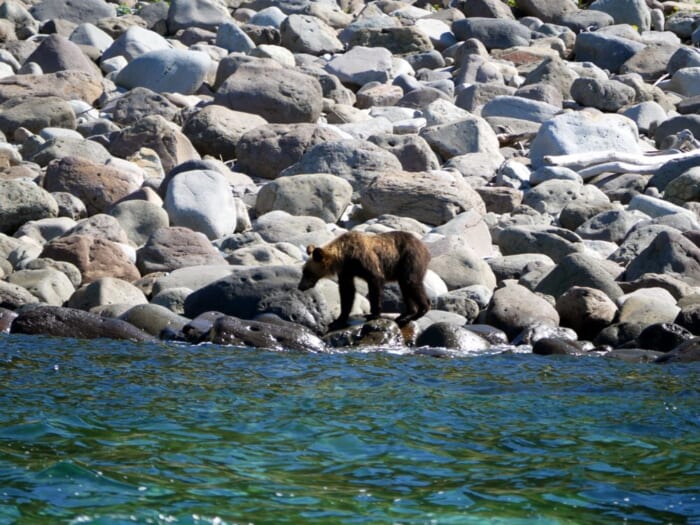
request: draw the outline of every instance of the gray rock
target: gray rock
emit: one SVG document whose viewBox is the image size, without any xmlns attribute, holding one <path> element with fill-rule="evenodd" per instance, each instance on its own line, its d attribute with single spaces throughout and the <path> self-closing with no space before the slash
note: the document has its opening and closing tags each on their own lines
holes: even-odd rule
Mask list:
<svg viewBox="0 0 700 525">
<path fill-rule="evenodd" d="M 280 27 L 281 44 L 286 48 L 295 53 L 306 53 L 314 55 L 320 55 L 326 53 L 337 53 L 342 52 L 344 48 L 333 29 L 317 17 L 305 15 L 292 14 L 281 22 Z"/>
<path fill-rule="evenodd" d="M 19 285 L 9 283 L 4 280 L 0 280 L 0 307 L 14 310 L 24 305 L 38 303 L 39 299 L 24 287 Z"/>
<path fill-rule="evenodd" d="M 129 240 L 136 246 L 140 246 L 144 244 L 152 233 L 159 229 L 169 225 L 169 219 L 167 213 L 162 207 L 150 202 L 143 200 L 127 200 L 119 203 L 109 210 L 109 214 L 116 218 L 126 234 Z"/>
<path fill-rule="evenodd" d="M 665 273 L 693 286 L 700 286 L 700 248 L 682 234 L 669 231 L 660 231 L 651 243 L 638 254 L 628 265 L 625 272 L 625 280 L 636 280 L 646 273 Z"/>
<path fill-rule="evenodd" d="M 561 325 L 575 330 L 580 339 L 593 340 L 601 330 L 612 323 L 618 311 L 617 306 L 605 292 L 592 287 L 575 285 L 568 289 L 556 299 L 556 309 L 560 316 Z"/>
<path fill-rule="evenodd" d="M 182 333 L 182 329 L 190 320 L 183 316 L 179 315 L 164 307 L 156 304 L 139 304 L 132 307 L 119 317 L 121 319 L 135 326 L 156 337 L 160 337 L 165 334 L 175 334 Z"/>
<path fill-rule="evenodd" d="M 153 296 L 150 303 L 151 304 L 162 306 L 177 314 L 181 315 L 184 314 L 184 303 L 186 298 L 192 291 L 191 289 L 184 287 L 179 287 L 175 288 L 171 288 L 163 291 L 158 294 Z"/>
<path fill-rule="evenodd" d="M 633 123 L 628 119 L 619 115 L 609 114 L 597 114 L 585 111 L 565 113 L 557 116 L 543 123 L 531 145 L 530 157 L 533 167 L 537 168 L 544 165 L 544 156 L 549 155 L 560 155 L 601 150 L 624 151 L 631 154 L 641 154 L 641 148 L 639 143 L 637 130 Z"/>
<path fill-rule="evenodd" d="M 561 108 L 547 103 L 529 99 L 518 96 L 496 96 L 484 105 L 481 111 L 481 116 L 485 118 L 490 117 L 504 117 L 531 121 L 541 123 L 552 118 L 559 112 Z"/>
<path fill-rule="evenodd" d="M 21 266 L 21 268 L 27 270 L 41 270 L 50 269 L 62 272 L 70 281 L 74 288 L 78 288 L 82 281 L 82 277 L 78 268 L 73 264 L 63 261 L 54 261 L 53 259 L 45 258 L 35 258 L 25 262 Z"/>
<path fill-rule="evenodd" d="M 421 30 L 418 23 L 414 25 L 378 28 L 372 27 L 358 28 L 350 34 L 341 33 L 341 40 L 349 50 L 358 47 L 369 49 L 383 48 L 395 55 L 400 55 L 430 51 L 433 47 L 433 41 L 425 31 Z M 445 40 L 449 39 L 449 35 Z"/>
<path fill-rule="evenodd" d="M 109 161 L 111 157 L 110 153 L 99 143 L 91 140 L 66 137 L 56 137 L 45 142 L 30 156 L 29 160 L 38 164 L 43 167 L 47 166 L 52 160 L 67 157 L 79 157 L 92 160 L 101 163 L 105 163 Z"/>
<path fill-rule="evenodd" d="M 570 254 L 582 252 L 585 248 L 579 236 L 568 230 L 551 226 L 529 225 L 518 225 L 516 226 L 509 226 L 500 231 L 499 236 L 494 236 L 494 240 L 500 248 L 503 255 L 510 255 L 526 253 L 538 253 L 546 255 L 556 262 L 560 261 Z"/>
<path fill-rule="evenodd" d="M 462 88 L 458 88 L 455 101 L 456 106 L 478 115 L 484 105 L 496 97 L 512 95 L 515 93 L 515 88 L 498 83 L 471 83 L 466 85 Z"/>
<path fill-rule="evenodd" d="M 473 17 L 454 21 L 452 25 L 452 29 L 457 39 L 463 41 L 471 38 L 475 38 L 482 42 L 487 49 L 503 49 L 518 46 L 529 46 L 531 34 L 528 28 L 514 20 Z"/>
<path fill-rule="evenodd" d="M 581 253 L 574 253 L 563 258 L 556 267 L 545 276 L 536 287 L 536 291 L 557 297 L 561 295 L 573 286 L 581 286 L 593 288 L 601 291 L 613 300 L 622 295 L 622 290 L 616 282 L 614 277 L 603 262 Z"/>
<path fill-rule="evenodd" d="M 217 30 L 215 44 L 219 47 L 225 49 L 229 52 L 235 52 L 248 53 L 256 47 L 253 41 L 238 24 L 232 21 L 228 21 L 220 25 Z"/>
<path fill-rule="evenodd" d="M 514 16 L 510 7 L 499 0 L 475 0 L 462 4 L 460 7 L 466 17 L 482 17 L 508 19 L 514 19 Z"/>
<path fill-rule="evenodd" d="M 101 57 L 102 61 L 121 56 L 130 61 L 139 56 L 151 51 L 170 49 L 171 47 L 167 40 L 157 32 L 135 25 L 129 27 L 115 39 L 111 46 L 105 50 Z"/>
<path fill-rule="evenodd" d="M 323 242 L 313 242 L 313 244 L 320 245 L 333 238 L 333 235 L 329 232 L 325 221 L 317 217 L 305 216 L 293 216 L 286 212 L 280 210 L 276 210 L 267 213 L 257 218 L 253 224 L 253 230 L 258 233 L 266 242 L 288 242 L 292 244 L 305 246 L 310 243 L 306 240 L 315 233 L 319 233 L 323 234 Z"/>
<path fill-rule="evenodd" d="M 633 197 L 628 205 L 630 210 L 638 210 L 654 218 L 676 215 L 684 216 L 686 219 L 690 220 L 693 225 L 697 226 L 697 218 L 694 213 L 686 208 L 682 207 L 660 198 L 640 194 Z"/>
<path fill-rule="evenodd" d="M 559 316 L 554 307 L 547 301 L 521 285 L 511 284 L 496 290 L 485 315 L 485 322 L 504 331 L 510 340 L 514 338 L 525 329 L 537 324 L 544 324 L 550 326 L 559 326 Z"/>
<path fill-rule="evenodd" d="M 214 248 L 203 234 L 181 227 L 163 227 L 154 232 L 148 239 L 144 246 L 137 251 L 137 266 L 142 274 L 164 271 L 168 272 L 188 266 L 226 264 L 225 260 L 219 251 Z"/>
<path fill-rule="evenodd" d="M 593 205 L 609 203 L 609 199 L 595 186 L 574 181 L 557 179 L 553 179 L 541 183 L 525 193 L 523 199 L 523 204 L 531 207 L 541 213 L 546 213 L 555 216 L 568 204 L 573 201 L 577 201 L 589 203 Z"/>
<path fill-rule="evenodd" d="M 227 6 L 224 2 L 203 0 L 172 0 L 168 11 L 167 22 L 168 29 L 170 34 L 174 34 L 179 30 L 195 27 L 214 31 L 218 26 L 231 20 Z"/>
<path fill-rule="evenodd" d="M 672 75 L 677 71 L 683 68 L 692 67 L 700 67 L 700 50 L 698 50 L 688 46 L 682 46 L 677 48 L 677 49 L 670 58 L 667 65 L 667 72 Z"/>
<path fill-rule="evenodd" d="M 700 339 L 694 338 L 675 348 L 671 351 L 658 357 L 655 362 L 663 364 L 670 363 L 687 363 L 700 361 Z"/>
<path fill-rule="evenodd" d="M 451 312 L 463 316 L 467 321 L 467 323 L 472 323 L 477 319 L 480 310 L 480 306 L 473 298 L 474 294 L 470 287 L 453 290 L 439 296 L 436 301 L 436 309 Z"/>
<path fill-rule="evenodd" d="M 457 355 L 472 355 L 489 349 L 491 345 L 486 339 L 475 333 L 467 329 L 455 324 L 444 322 L 438 322 L 432 324 L 421 333 L 418 337 L 415 344 L 417 347 L 444 348 L 457 351 Z"/>
<path fill-rule="evenodd" d="M 276 179 L 282 171 L 299 161 L 303 155 L 316 145 L 323 143 L 341 140 L 343 136 L 331 126 L 320 125 L 307 123 L 295 124 L 271 124 L 255 128 L 243 133 L 236 147 L 238 157 L 236 168 L 254 176 L 269 179 Z"/>
<path fill-rule="evenodd" d="M 180 108 L 173 103 L 168 98 L 145 87 L 135 87 L 119 97 L 107 103 L 102 109 L 102 113 L 109 117 L 112 122 L 118 124 L 118 128 L 131 125 L 150 115 L 159 115 L 169 121 L 178 122 L 180 117 Z"/>
<path fill-rule="evenodd" d="M 47 304 L 58 306 L 63 305 L 68 300 L 75 290 L 74 286 L 68 278 L 63 272 L 53 269 L 48 268 L 46 269 L 28 269 L 16 271 L 9 275 L 7 278 L 8 283 L 21 286 L 26 289 L 36 297 L 40 301 Z"/>
<path fill-rule="evenodd" d="M 103 277 L 92 282 L 82 287 L 75 292 L 65 306 L 86 311 L 98 306 L 122 304 L 127 304 L 134 305 L 147 303 L 147 299 L 141 290 L 134 285 L 124 280 L 110 277 Z"/>
<path fill-rule="evenodd" d="M 700 200 L 700 165 L 686 171 L 668 183 L 665 188 L 664 193 L 664 199 L 681 206 L 685 203 Z"/>
<path fill-rule="evenodd" d="M 685 97 L 690 97 L 700 95 L 700 87 L 697 86 L 700 84 L 700 66 L 688 67 L 677 70 L 673 75 L 667 87 Z"/>
<path fill-rule="evenodd" d="M 486 207 L 477 192 L 466 183 L 460 175 L 455 175 L 449 172 L 441 171 L 413 173 L 397 171 L 378 176 L 361 193 L 361 201 L 364 211 L 372 216 L 387 214 L 398 214 L 407 216 L 429 225 L 438 225 L 443 224 L 462 212 L 473 209 L 483 216 Z"/>
<path fill-rule="evenodd" d="M 596 108 L 608 112 L 615 112 L 634 101 L 635 97 L 635 93 L 634 89 L 616 80 L 601 80 L 593 78 L 578 78 L 573 83 L 571 87 L 571 96 L 578 103 L 584 106 Z"/>
<path fill-rule="evenodd" d="M 69 37 L 70 41 L 80 46 L 86 46 L 91 47 L 102 53 L 113 44 L 114 40 L 110 35 L 92 23 L 86 22 L 78 25 L 71 33 Z"/>
<path fill-rule="evenodd" d="M 118 339 L 136 341 L 153 341 L 154 339 L 149 335 L 130 324 L 120 320 L 104 317 L 77 309 L 52 306 L 37 306 L 30 309 L 23 310 L 14 321 L 11 329 L 12 333 L 20 333 L 36 335 L 40 334 L 58 337 L 68 337 L 80 339 L 92 339 L 99 338 Z"/>
<path fill-rule="evenodd" d="M 70 129 L 76 129 L 76 116 L 70 104 L 61 98 L 52 96 L 46 97 L 34 97 L 30 96 L 8 100 L 0 104 L 0 131 L 11 138 L 17 128 L 22 127 L 34 133 L 38 133 L 46 127 L 60 127 Z"/>
<path fill-rule="evenodd" d="M 620 73 L 634 73 L 638 74 L 647 82 L 655 82 L 665 75 L 669 61 L 678 48 L 679 44 L 657 44 L 650 45 L 636 53 L 623 64 L 620 69 Z"/>
<path fill-rule="evenodd" d="M 75 220 L 65 217 L 52 217 L 50 218 L 28 221 L 15 232 L 14 236 L 18 238 L 26 236 L 42 244 L 54 238 L 64 234 L 76 225 Z"/>
<path fill-rule="evenodd" d="M 439 162 L 437 157 L 426 141 L 421 137 L 417 135 L 380 134 L 370 136 L 368 140 L 395 155 L 401 163 L 403 170 L 408 171 L 425 171 L 439 169 Z"/>
<path fill-rule="evenodd" d="M 637 224 L 648 219 L 647 215 L 639 212 L 616 209 L 601 212 L 588 219 L 574 231 L 583 239 L 610 241 L 618 244 L 622 242 L 632 228 Z"/>
<path fill-rule="evenodd" d="M 263 186 L 258 193 L 255 206 L 256 212 L 260 215 L 273 210 L 282 210 L 294 215 L 301 215 L 316 216 L 327 222 L 333 223 L 337 222 L 344 211 L 350 205 L 353 191 L 352 186 L 345 179 L 329 174 L 302 174 L 293 176 L 282 177 Z"/>
<path fill-rule="evenodd" d="M 625 108 L 621 113 L 635 122 L 640 132 L 647 134 L 653 129 L 667 118 L 667 113 L 660 104 L 653 101 L 646 101 Z"/>
<path fill-rule="evenodd" d="M 564 99 L 569 98 L 570 92 L 570 88 L 574 80 L 579 76 L 569 65 L 566 61 L 558 57 L 551 57 L 543 60 L 540 64 L 527 74 L 525 78 L 524 86 L 543 83 L 556 88 Z"/>
<path fill-rule="evenodd" d="M 251 319 L 260 313 L 259 304 L 266 296 L 285 290 L 290 291 L 296 289 L 301 275 L 301 266 L 264 266 L 256 268 L 232 267 L 230 275 L 194 291 L 185 301 L 185 313 L 187 317 L 193 318 L 202 313 L 213 310 L 245 319 Z"/>
<path fill-rule="evenodd" d="M 355 46 L 344 53 L 334 57 L 325 66 L 326 71 L 336 76 L 345 84 L 360 86 L 372 81 L 385 82 L 391 78 L 393 69 L 391 52 L 385 48 L 372 48 L 361 46 Z"/>
<path fill-rule="evenodd" d="M 463 246 L 462 248 L 440 255 L 433 257 L 430 262 L 429 268 L 441 277 L 447 286 L 448 290 L 454 290 L 474 285 L 481 285 L 491 289 L 496 288 L 496 277 L 488 264 L 471 249 L 467 246 Z"/>
<path fill-rule="evenodd" d="M 614 35 L 596 32 L 584 32 L 577 35 L 574 51 L 577 61 L 583 62 L 586 61 L 591 62 L 603 69 L 606 69 L 613 73 L 619 72 L 622 65 L 636 53 L 645 48 L 644 44 Z"/>
<path fill-rule="evenodd" d="M 604 12 L 612 16 L 616 24 L 629 24 L 635 26 L 639 32 L 648 31 L 651 27 L 651 16 L 650 9 L 644 0 L 596 0 L 588 6 L 588 10 L 595 10 Z"/>
<path fill-rule="evenodd" d="M 215 320 L 211 332 L 211 342 L 215 344 L 225 344 L 275 350 L 286 350 L 290 349 L 298 351 L 319 352 L 325 350 L 325 345 L 322 340 L 306 328 L 298 324 L 286 322 L 278 322 L 272 323 L 240 319 L 234 316 L 226 315 Z"/>
<path fill-rule="evenodd" d="M 351 183 L 355 192 L 360 192 L 370 184 L 380 174 L 402 171 L 401 164 L 395 155 L 367 141 L 359 140 L 340 140 L 323 142 L 312 147 L 304 153 L 300 160 L 288 168 L 282 171 L 281 176 L 314 173 L 330 173 L 342 177 Z"/>
<path fill-rule="evenodd" d="M 95 23 L 102 18 L 116 16 L 116 6 L 100 0 L 79 0 L 75 2 L 67 3 L 60 0 L 43 0 L 30 8 L 30 12 L 35 19 L 41 22 L 54 19 L 60 19 L 72 22 L 76 24 L 87 22 Z"/>
<path fill-rule="evenodd" d="M 74 227 L 67 231 L 65 235 L 81 235 L 94 237 L 107 240 L 118 243 L 127 244 L 128 240 L 125 232 L 117 220 L 112 216 L 105 214 L 96 214 L 85 219 L 78 221 Z"/>
<path fill-rule="evenodd" d="M 619 307 L 618 322 L 623 323 L 635 324 L 645 327 L 658 323 L 672 323 L 676 318 L 681 309 L 676 304 L 676 300 L 667 290 L 660 288 L 642 288 L 619 297 L 616 301 Z"/>
<path fill-rule="evenodd" d="M 519 254 L 515 254 L 488 258 L 486 261 L 499 283 L 505 280 L 512 279 L 518 280 L 524 275 L 535 270 L 549 271 L 554 268 L 555 264 L 553 260 L 547 255 L 535 253 L 523 253 Z"/>
<path fill-rule="evenodd" d="M 235 266 L 284 265 L 293 264 L 297 262 L 301 259 L 301 255 L 296 258 L 291 256 L 274 245 L 263 242 L 259 242 L 261 243 L 244 246 L 226 253 L 226 261 Z"/>
<path fill-rule="evenodd" d="M 441 157 L 446 160 L 454 156 L 476 152 L 482 152 L 495 155 L 499 153 L 499 144 L 495 133 L 485 120 L 479 117 L 474 116 L 460 121 L 440 125 L 430 126 L 422 130 L 420 134 Z"/>
<path fill-rule="evenodd" d="M 236 225 L 236 208 L 233 196 L 227 178 L 214 170 L 193 170 L 177 174 L 169 183 L 164 201 L 164 207 L 167 212 L 172 226 L 183 226 L 205 234 L 209 239 L 215 239 L 234 232 Z"/>
<path fill-rule="evenodd" d="M 0 180 L 0 233 L 13 233 L 21 226 L 28 221 L 54 217 L 58 216 L 58 207 L 54 199 L 49 193 L 32 182 L 22 179 Z"/>
<path fill-rule="evenodd" d="M 211 60 L 207 54 L 197 51 L 174 49 L 161 49 L 147 52 L 135 58 L 119 71 L 115 79 L 115 83 L 126 88 L 144 87 L 156 92 L 162 92 L 192 94 L 201 86 L 211 66 Z"/>
<path fill-rule="evenodd" d="M 578 6 L 573 0 L 565 0 L 557 2 L 553 2 L 546 0 L 517 0 L 516 4 L 518 8 L 522 10 L 525 14 L 536 17 L 545 22 L 551 22 L 558 23 L 564 15 L 578 11 Z"/>
<path fill-rule="evenodd" d="M 322 107 L 322 90 L 318 79 L 293 69 L 284 69 L 257 63 L 243 63 L 219 85 L 213 102 L 234 110 L 250 112 L 261 116 L 269 122 L 285 123 L 300 122 L 315 122 L 320 115 Z"/>
</svg>

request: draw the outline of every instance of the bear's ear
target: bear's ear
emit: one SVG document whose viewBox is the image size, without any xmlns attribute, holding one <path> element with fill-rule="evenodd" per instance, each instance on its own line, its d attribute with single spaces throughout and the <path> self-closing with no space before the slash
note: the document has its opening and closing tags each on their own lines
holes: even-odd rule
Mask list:
<svg viewBox="0 0 700 525">
<path fill-rule="evenodd" d="M 307 255 L 311 255 L 316 247 L 312 244 L 310 244 L 306 247 L 306 251 Z"/>
<path fill-rule="evenodd" d="M 322 262 L 324 257 L 324 252 L 322 248 L 314 248 L 312 252 L 312 259 L 316 262 Z"/>
</svg>

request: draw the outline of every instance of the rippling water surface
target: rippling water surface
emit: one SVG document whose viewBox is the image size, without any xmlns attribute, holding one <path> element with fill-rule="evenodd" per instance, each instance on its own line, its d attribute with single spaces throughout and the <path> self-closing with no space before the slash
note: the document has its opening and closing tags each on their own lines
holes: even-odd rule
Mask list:
<svg viewBox="0 0 700 525">
<path fill-rule="evenodd" d="M 382 352 L 314 355 L 207 346 L 192 347 L 10 336 L 0 339 L 0 523 L 153 524 L 248 523 L 262 524 L 469 523 L 700 523 L 700 365 L 635 365 L 599 358 L 542 357 L 517 354 L 454 359 L 386 354 Z"/>
</svg>

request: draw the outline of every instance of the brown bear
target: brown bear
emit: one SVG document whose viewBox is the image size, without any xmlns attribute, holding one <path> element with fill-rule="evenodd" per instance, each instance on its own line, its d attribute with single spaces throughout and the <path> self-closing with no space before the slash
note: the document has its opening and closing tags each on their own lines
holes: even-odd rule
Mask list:
<svg viewBox="0 0 700 525">
<path fill-rule="evenodd" d="M 424 244 L 411 233 L 398 231 L 377 234 L 370 234 L 355 232 L 346 232 L 322 247 L 308 246 L 306 251 L 310 256 L 304 266 L 301 280 L 298 287 L 302 291 L 312 288 L 320 278 L 338 275 L 341 309 L 340 315 L 328 328 L 332 330 L 347 326 L 354 300 L 355 290 L 354 278 L 359 277 L 367 282 L 369 290 L 368 296 L 372 313 L 366 318 L 375 319 L 381 315 L 383 287 L 386 281 L 398 281 L 405 305 L 405 312 L 395 320 L 401 326 L 424 315 L 430 308 L 430 303 L 422 283 L 431 257 Z"/>
</svg>

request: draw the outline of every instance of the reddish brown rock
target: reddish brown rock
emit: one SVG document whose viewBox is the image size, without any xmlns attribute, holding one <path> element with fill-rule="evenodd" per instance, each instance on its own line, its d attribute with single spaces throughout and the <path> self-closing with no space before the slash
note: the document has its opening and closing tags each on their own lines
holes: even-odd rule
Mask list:
<svg viewBox="0 0 700 525">
<path fill-rule="evenodd" d="M 44 185 L 49 192 L 67 192 L 79 198 L 85 205 L 89 215 L 105 212 L 115 203 L 138 189 L 142 182 L 134 173 L 125 172 L 111 166 L 76 157 L 66 157 L 50 162 L 47 169 Z"/>
<path fill-rule="evenodd" d="M 103 239 L 85 235 L 71 235 L 55 239 L 46 244 L 41 256 L 72 263 L 79 269 L 83 277 L 83 285 L 104 277 L 114 277 L 129 281 L 137 280 L 140 276 L 139 271 L 127 256 L 123 249 L 116 243 Z"/>
</svg>

